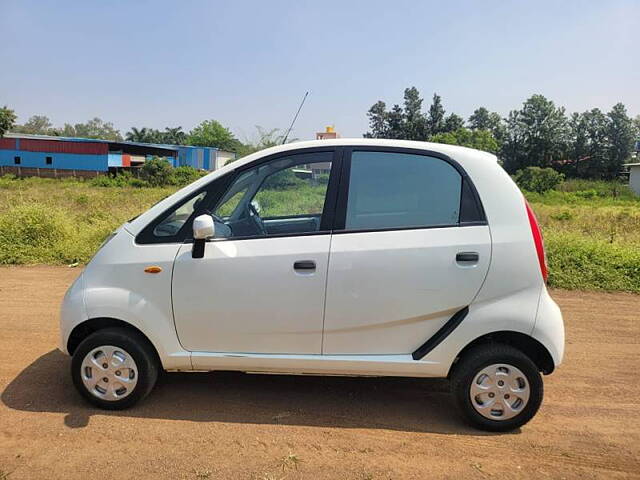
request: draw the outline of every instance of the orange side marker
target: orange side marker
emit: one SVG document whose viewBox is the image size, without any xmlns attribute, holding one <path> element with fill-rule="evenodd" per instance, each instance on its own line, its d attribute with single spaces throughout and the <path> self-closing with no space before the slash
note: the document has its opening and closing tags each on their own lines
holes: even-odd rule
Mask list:
<svg viewBox="0 0 640 480">
<path fill-rule="evenodd" d="M 158 266 L 150 266 L 148 267 L 147 267 L 143 270 L 147 273 L 151 273 L 154 274 L 162 272 L 162 268 Z"/>
</svg>

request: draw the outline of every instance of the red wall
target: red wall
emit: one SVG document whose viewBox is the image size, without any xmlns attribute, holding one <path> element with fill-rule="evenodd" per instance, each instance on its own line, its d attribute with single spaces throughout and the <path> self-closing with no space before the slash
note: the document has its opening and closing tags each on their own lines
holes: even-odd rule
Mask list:
<svg viewBox="0 0 640 480">
<path fill-rule="evenodd" d="M 26 139 L 21 139 L 19 150 L 39 152 L 62 153 L 87 154 L 99 155 L 108 153 L 108 144 L 95 142 L 75 142 L 52 140 Z M 5 140 L 16 140 L 14 139 L 2 139 Z"/>
</svg>

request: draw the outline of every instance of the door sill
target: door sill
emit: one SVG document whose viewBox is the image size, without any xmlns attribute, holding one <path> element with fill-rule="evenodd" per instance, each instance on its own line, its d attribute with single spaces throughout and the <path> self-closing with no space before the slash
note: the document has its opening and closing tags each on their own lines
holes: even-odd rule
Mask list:
<svg viewBox="0 0 640 480">
<path fill-rule="evenodd" d="M 293 374 L 337 375 L 360 376 L 395 376 L 418 377 L 435 377 L 446 376 L 446 370 L 443 376 L 441 364 L 425 360 L 414 361 L 411 354 L 391 355 L 322 355 L 230 353 L 202 352 L 192 352 L 191 360 L 193 369 L 199 371 L 225 370 L 258 373 Z"/>
</svg>

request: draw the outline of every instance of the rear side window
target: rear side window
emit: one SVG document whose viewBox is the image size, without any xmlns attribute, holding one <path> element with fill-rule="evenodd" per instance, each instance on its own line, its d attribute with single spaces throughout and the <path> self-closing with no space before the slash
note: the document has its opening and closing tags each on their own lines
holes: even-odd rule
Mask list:
<svg viewBox="0 0 640 480">
<path fill-rule="evenodd" d="M 461 174 L 448 162 L 434 157 L 396 152 L 375 152 L 357 151 L 352 153 L 345 225 L 345 230 L 361 230 L 445 226 L 458 225 L 460 220 L 460 212 L 463 181 Z"/>
</svg>

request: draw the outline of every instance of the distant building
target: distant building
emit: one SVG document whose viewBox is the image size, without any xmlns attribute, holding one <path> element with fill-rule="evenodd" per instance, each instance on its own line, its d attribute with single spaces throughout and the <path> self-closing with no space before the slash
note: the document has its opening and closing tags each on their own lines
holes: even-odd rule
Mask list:
<svg viewBox="0 0 640 480">
<path fill-rule="evenodd" d="M 102 173 L 113 172 L 124 169 L 134 169 L 143 165 L 146 160 L 155 156 L 164 158 L 170 162 L 174 167 L 188 165 L 201 170 L 216 170 L 235 157 L 234 153 L 223 151 L 216 148 L 175 145 L 151 144 L 132 142 L 121 142 L 93 139 L 7 133 L 0 141 L 0 174 L 10 173 L 22 176 L 44 176 L 48 177 L 69 176 L 91 177 Z"/>
<path fill-rule="evenodd" d="M 340 136 L 335 130 L 334 126 L 327 126 L 324 132 L 317 132 L 316 135 L 316 139 L 318 140 L 333 139 L 340 138 Z"/>
</svg>

